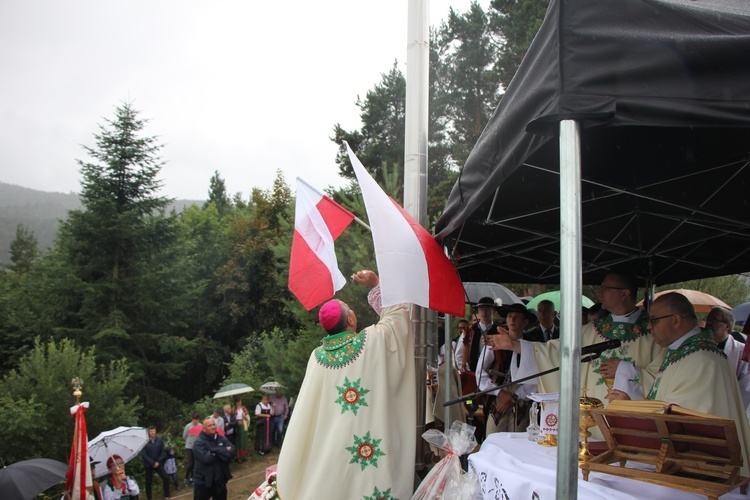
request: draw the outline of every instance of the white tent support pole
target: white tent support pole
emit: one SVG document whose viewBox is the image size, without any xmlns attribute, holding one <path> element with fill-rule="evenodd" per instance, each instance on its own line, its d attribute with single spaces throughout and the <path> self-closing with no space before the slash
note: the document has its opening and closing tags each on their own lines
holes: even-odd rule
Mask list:
<svg viewBox="0 0 750 500">
<path fill-rule="evenodd" d="M 561 323 L 561 337 L 559 424 L 556 493 L 556 499 L 576 500 L 578 483 L 578 447 L 580 406 L 581 340 L 580 336 L 582 320 L 581 299 L 582 283 L 581 180 L 580 129 L 577 121 L 563 120 L 560 124 L 560 238 L 561 301 L 560 309 Z"/>
<path fill-rule="evenodd" d="M 427 161 L 429 104 L 429 0 L 408 0 L 407 60 L 405 120 L 405 137 L 404 208 L 423 228 L 426 224 Z M 415 345 L 415 360 L 417 384 L 416 402 L 417 406 L 416 459 L 415 466 L 417 472 L 424 470 L 425 441 L 421 437 L 425 429 L 426 403 L 426 362 L 425 358 L 426 338 L 426 329 L 423 320 L 418 330 Z M 425 310 L 417 313 L 420 320 L 426 319 Z"/>
</svg>

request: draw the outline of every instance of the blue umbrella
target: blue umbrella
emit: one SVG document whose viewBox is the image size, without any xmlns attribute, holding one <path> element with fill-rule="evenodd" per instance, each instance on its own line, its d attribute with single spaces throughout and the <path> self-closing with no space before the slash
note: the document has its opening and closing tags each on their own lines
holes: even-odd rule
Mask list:
<svg viewBox="0 0 750 500">
<path fill-rule="evenodd" d="M 732 309 L 732 313 L 736 319 L 735 324 L 739 326 L 745 325 L 750 314 L 750 302 L 745 302 Z"/>
</svg>

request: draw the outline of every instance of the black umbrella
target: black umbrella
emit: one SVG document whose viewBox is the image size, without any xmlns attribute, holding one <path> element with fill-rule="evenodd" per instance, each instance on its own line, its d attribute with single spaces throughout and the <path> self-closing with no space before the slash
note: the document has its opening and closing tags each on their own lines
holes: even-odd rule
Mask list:
<svg viewBox="0 0 750 500">
<path fill-rule="evenodd" d="M 40 458 L 18 462 L 0 469 L 0 491 L 4 500 L 31 500 L 43 491 L 59 483 L 65 479 L 69 466 L 64 463 L 52 459 Z"/>
</svg>

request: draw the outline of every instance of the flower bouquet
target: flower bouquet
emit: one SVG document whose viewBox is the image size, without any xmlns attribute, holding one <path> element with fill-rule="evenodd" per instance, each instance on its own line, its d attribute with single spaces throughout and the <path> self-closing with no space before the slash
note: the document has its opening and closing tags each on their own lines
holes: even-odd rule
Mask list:
<svg viewBox="0 0 750 500">
<path fill-rule="evenodd" d="M 464 474 L 461 466 L 459 457 L 474 450 L 477 444 L 474 434 L 475 427 L 460 421 L 454 421 L 448 434 L 432 429 L 426 431 L 422 436 L 432 447 L 440 450 L 441 459 L 426 476 L 414 494 L 411 500 L 466 499 L 475 498 L 479 490 L 479 482 L 474 474 Z"/>
</svg>

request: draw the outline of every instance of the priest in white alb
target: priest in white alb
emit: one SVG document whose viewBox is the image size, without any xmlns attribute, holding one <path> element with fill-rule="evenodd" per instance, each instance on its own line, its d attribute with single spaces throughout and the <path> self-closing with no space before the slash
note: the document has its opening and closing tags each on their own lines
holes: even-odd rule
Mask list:
<svg viewBox="0 0 750 500">
<path fill-rule="evenodd" d="M 310 356 L 305 376 L 279 459 L 277 481 L 280 497 L 286 500 L 325 499 L 341 500 L 386 498 L 408 500 L 413 494 L 416 435 L 416 386 L 413 331 L 408 305 L 402 304 L 383 308 L 379 323 L 359 331 L 356 316 L 346 303 L 334 299 L 324 304 L 319 311 L 320 324 L 328 334 Z M 359 271 L 352 276 L 353 281 L 372 288 L 367 300 L 380 314 L 380 292 L 378 276 L 373 271 Z"/>
<path fill-rule="evenodd" d="M 750 432 L 739 387 L 735 373 L 725 354 L 712 339 L 711 331 L 700 328 L 692 305 L 685 296 L 673 292 L 659 296 L 652 305 L 648 322 L 655 343 L 669 349 L 658 371 L 656 379 L 647 395 L 647 399 L 663 401 L 700 412 L 734 420 L 744 459 L 741 475 L 747 477 L 749 473 L 750 455 Z M 617 392 L 614 399 L 628 399 L 627 395 Z"/>
</svg>

